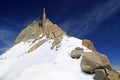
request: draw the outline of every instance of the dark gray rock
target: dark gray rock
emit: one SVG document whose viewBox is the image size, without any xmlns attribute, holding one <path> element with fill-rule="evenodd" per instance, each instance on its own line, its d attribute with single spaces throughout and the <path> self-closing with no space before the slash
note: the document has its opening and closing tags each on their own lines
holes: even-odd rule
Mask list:
<svg viewBox="0 0 120 80">
<path fill-rule="evenodd" d="M 120 76 L 119 73 L 118 73 L 114 70 L 110 70 L 106 68 L 102 69 L 99 69 L 95 71 L 95 75 L 94 80 L 120 80 Z"/>
<path fill-rule="evenodd" d="M 107 75 L 104 69 L 99 69 L 95 70 L 95 75 L 94 80 L 105 80 L 105 79 Z"/>
<path fill-rule="evenodd" d="M 83 49 L 78 47 L 76 48 L 74 49 L 76 50 L 72 50 L 70 55 L 71 55 L 72 58 L 76 58 L 76 59 L 80 58 L 83 52 Z"/>
</svg>

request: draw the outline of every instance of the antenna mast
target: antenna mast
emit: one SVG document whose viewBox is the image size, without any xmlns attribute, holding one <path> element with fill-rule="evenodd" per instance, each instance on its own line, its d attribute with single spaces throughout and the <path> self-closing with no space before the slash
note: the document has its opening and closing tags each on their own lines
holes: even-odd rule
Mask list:
<svg viewBox="0 0 120 80">
<path fill-rule="evenodd" d="M 46 17 L 45 8 L 43 8 L 42 20 L 46 20 Z"/>
</svg>

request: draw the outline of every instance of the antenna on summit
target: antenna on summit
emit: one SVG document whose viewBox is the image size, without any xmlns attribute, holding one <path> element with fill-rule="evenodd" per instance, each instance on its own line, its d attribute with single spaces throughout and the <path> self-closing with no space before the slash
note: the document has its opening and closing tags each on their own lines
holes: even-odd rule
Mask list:
<svg viewBox="0 0 120 80">
<path fill-rule="evenodd" d="M 46 20 L 46 17 L 45 8 L 43 8 L 42 20 Z"/>
</svg>

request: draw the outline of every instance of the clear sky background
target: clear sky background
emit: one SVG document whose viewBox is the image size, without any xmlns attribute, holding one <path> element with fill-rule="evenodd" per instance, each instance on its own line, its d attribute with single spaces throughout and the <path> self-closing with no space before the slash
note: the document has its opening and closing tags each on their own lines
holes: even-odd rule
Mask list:
<svg viewBox="0 0 120 80">
<path fill-rule="evenodd" d="M 120 66 L 120 0 L 0 0 L 0 53 L 1 55 L 4 51 L 6 49 L 12 46 L 13 43 L 16 37 L 20 32 L 23 29 L 29 24 L 35 20 L 37 20 L 41 19 L 42 9 L 43 8 L 45 7 L 46 8 L 47 16 L 52 22 L 58 24 L 68 35 L 76 37 L 82 39 L 87 39 L 91 40 L 94 44 L 98 52 L 100 52 L 106 54 L 110 60 L 113 66 Z"/>
</svg>

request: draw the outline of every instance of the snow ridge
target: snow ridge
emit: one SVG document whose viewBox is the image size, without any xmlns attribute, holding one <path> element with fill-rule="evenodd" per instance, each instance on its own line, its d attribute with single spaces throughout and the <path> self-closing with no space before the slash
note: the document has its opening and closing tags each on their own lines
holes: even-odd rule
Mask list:
<svg viewBox="0 0 120 80">
<path fill-rule="evenodd" d="M 72 37 L 70 37 L 64 36 L 61 42 L 61 43 L 57 44 L 61 47 L 57 48 L 56 47 L 52 49 L 51 48 L 52 42 L 55 40 L 51 39 L 46 42 L 42 45 L 32 52 L 28 53 L 29 49 L 39 41 L 41 40 L 39 40 L 34 43 L 32 43 L 33 40 L 28 41 L 24 42 L 20 42 L 20 43 L 14 46 L 9 50 L 7 52 L 0 56 L 0 80 L 41 80 L 39 79 L 44 80 L 93 80 L 93 76 L 95 75 L 90 75 L 83 73 L 80 66 L 82 57 L 79 59 L 72 59 L 70 56 L 71 51 L 77 47 L 80 47 L 84 49 L 84 52 L 90 52 L 92 51 L 86 48 L 87 47 L 82 46 L 82 40 Z M 45 37 L 44 38 L 45 40 Z"/>
</svg>

